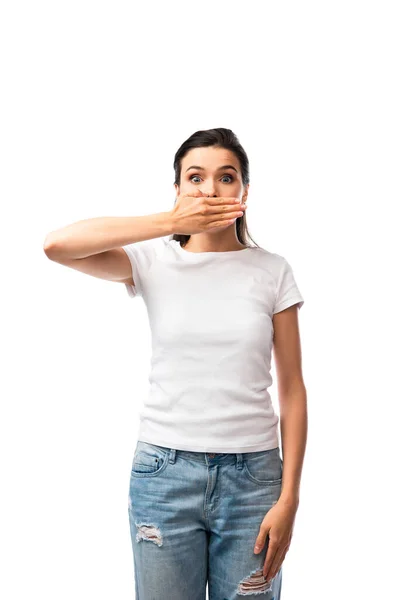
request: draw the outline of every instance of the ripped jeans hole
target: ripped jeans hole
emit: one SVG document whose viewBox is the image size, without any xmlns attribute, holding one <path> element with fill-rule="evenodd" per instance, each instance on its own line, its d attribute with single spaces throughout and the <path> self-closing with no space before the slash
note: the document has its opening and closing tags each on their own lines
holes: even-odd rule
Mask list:
<svg viewBox="0 0 400 600">
<path fill-rule="evenodd" d="M 156 526 L 149 524 L 139 523 L 135 523 L 138 530 L 136 537 L 136 541 L 139 542 L 145 540 L 154 542 L 157 546 L 162 546 L 163 542 L 160 530 Z"/>
<path fill-rule="evenodd" d="M 240 581 L 238 586 L 237 593 L 240 595 L 263 594 L 272 589 L 272 579 L 269 583 L 263 574 L 263 569 L 256 569 L 255 571 L 251 572 L 249 576 L 246 577 Z"/>
</svg>

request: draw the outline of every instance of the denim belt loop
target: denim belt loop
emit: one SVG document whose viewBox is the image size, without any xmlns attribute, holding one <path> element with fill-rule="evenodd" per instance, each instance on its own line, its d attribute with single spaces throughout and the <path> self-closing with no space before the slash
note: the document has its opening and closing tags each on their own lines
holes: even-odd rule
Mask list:
<svg viewBox="0 0 400 600">
<path fill-rule="evenodd" d="M 236 465 L 237 469 L 242 469 L 243 467 L 243 454 L 241 453 L 236 453 Z"/>
<path fill-rule="evenodd" d="M 176 457 L 176 449 L 171 448 L 169 451 L 169 462 L 173 464 L 175 463 Z"/>
</svg>

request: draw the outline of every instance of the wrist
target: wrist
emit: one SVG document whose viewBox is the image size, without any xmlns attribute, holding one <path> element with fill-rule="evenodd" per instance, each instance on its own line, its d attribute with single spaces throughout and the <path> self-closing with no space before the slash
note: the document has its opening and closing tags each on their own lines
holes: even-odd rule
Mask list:
<svg viewBox="0 0 400 600">
<path fill-rule="evenodd" d="M 162 213 L 161 212 L 165 230 L 165 235 L 172 235 L 176 233 L 177 228 L 177 224 L 176 219 L 172 210 L 171 211 L 167 211 Z"/>
<path fill-rule="evenodd" d="M 286 506 L 297 508 L 299 504 L 299 496 L 295 494 L 290 494 L 282 492 L 280 496 L 279 501 L 280 503 L 285 505 Z"/>
<path fill-rule="evenodd" d="M 161 236 L 173 235 L 175 232 L 175 220 L 172 215 L 173 214 L 170 211 L 157 213 L 157 219 L 159 223 L 160 227 L 160 232 Z"/>
</svg>

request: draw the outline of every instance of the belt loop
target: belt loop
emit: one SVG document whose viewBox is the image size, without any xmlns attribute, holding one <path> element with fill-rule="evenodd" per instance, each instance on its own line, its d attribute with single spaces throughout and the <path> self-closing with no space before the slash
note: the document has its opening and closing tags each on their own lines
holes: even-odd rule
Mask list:
<svg viewBox="0 0 400 600">
<path fill-rule="evenodd" d="M 243 454 L 241 453 L 236 453 L 236 465 L 237 469 L 242 469 L 243 467 Z"/>
<path fill-rule="evenodd" d="M 173 464 L 175 463 L 176 457 L 176 449 L 171 448 L 170 450 L 169 448 L 169 462 Z"/>
</svg>

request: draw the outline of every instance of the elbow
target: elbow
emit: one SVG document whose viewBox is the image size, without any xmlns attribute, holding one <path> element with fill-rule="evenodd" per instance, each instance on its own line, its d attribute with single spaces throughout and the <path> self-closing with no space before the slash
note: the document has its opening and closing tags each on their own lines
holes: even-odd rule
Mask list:
<svg viewBox="0 0 400 600">
<path fill-rule="evenodd" d="M 59 256 L 59 246 L 58 246 L 56 241 L 52 235 L 52 233 L 48 233 L 44 241 L 43 248 L 43 250 L 46 256 L 51 260 L 56 261 L 58 256 Z"/>
</svg>

